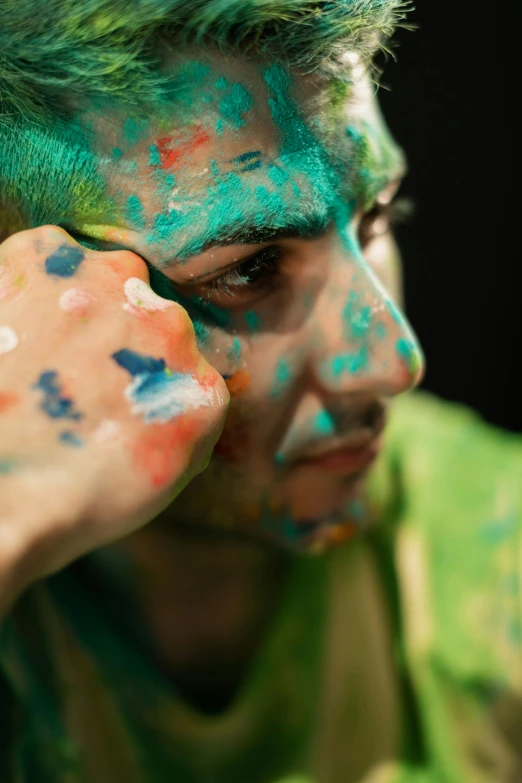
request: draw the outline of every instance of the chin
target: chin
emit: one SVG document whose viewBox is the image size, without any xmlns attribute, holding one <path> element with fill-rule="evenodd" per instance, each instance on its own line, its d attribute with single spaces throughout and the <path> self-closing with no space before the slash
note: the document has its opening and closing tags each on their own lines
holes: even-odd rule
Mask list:
<svg viewBox="0 0 522 783">
<path fill-rule="evenodd" d="M 365 480 L 360 476 L 356 482 L 351 481 L 337 487 L 329 496 L 324 493 L 319 502 L 310 502 L 304 512 L 302 502 L 271 509 L 270 513 L 264 515 L 260 521 L 260 531 L 262 535 L 282 548 L 295 553 L 319 554 L 343 544 L 362 532 L 368 526 L 369 514 L 363 499 Z"/>
</svg>

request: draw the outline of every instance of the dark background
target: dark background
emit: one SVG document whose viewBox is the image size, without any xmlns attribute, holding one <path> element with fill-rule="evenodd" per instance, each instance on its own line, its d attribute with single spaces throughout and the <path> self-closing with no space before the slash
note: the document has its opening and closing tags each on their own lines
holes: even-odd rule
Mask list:
<svg viewBox="0 0 522 783">
<path fill-rule="evenodd" d="M 498 22 L 493 13 L 474 24 L 474 13 L 434 0 L 424 0 L 408 19 L 419 28 L 413 32 L 399 29 L 394 50 L 397 62 L 388 61 L 380 81 L 391 90 L 380 90 L 381 104 L 393 133 L 406 151 L 411 169 L 401 193 L 414 199 L 416 206 L 412 221 L 397 230 L 405 267 L 406 310 L 423 346 L 427 359 L 427 372 L 424 387 L 444 397 L 471 405 L 491 422 L 516 431 L 522 430 L 522 400 L 519 361 L 522 357 L 522 309 L 521 305 L 522 279 L 518 251 L 519 218 L 514 200 L 519 185 L 506 131 L 508 104 Z"/>
</svg>

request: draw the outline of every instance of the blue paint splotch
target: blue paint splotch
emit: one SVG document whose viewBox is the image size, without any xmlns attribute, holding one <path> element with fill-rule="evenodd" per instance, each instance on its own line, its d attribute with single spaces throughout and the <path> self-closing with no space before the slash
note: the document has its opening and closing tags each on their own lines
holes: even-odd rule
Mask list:
<svg viewBox="0 0 522 783">
<path fill-rule="evenodd" d="M 55 275 L 64 278 L 68 278 L 74 276 L 78 268 L 86 256 L 82 247 L 71 245 L 63 245 L 48 257 L 45 262 L 45 270 L 48 275 Z"/>
<path fill-rule="evenodd" d="M 232 159 L 231 162 L 235 164 L 237 171 L 242 172 L 247 172 L 258 169 L 262 167 L 262 153 L 259 151 L 248 151 Z"/>
<path fill-rule="evenodd" d="M 176 373 L 170 370 L 163 359 L 143 355 L 128 349 L 123 349 L 111 355 L 115 362 L 132 376 L 133 380 L 125 391 L 125 395 L 132 405 L 132 413 L 142 416 L 146 423 L 166 423 L 188 410 L 211 404 L 213 396 L 213 389 L 204 387 L 190 374 Z"/>
<path fill-rule="evenodd" d="M 58 379 L 58 373 L 53 370 L 43 371 L 38 380 L 33 386 L 34 389 L 42 391 L 44 395 L 42 402 L 40 404 L 41 409 L 51 418 L 78 421 L 83 418 L 83 414 L 76 409 L 74 401 L 63 394 Z"/>
<path fill-rule="evenodd" d="M 84 446 L 84 442 L 77 434 L 69 430 L 61 432 L 59 436 L 59 440 L 66 445 L 72 446 L 76 448 L 80 448 Z"/>
</svg>

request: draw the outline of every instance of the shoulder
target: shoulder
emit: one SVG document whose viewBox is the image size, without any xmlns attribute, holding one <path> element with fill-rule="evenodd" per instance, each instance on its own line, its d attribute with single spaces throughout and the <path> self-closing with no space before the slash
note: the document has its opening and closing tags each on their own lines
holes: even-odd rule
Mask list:
<svg viewBox="0 0 522 783">
<path fill-rule="evenodd" d="M 447 473 L 458 467 L 459 478 L 465 477 L 469 484 L 480 474 L 494 477 L 499 473 L 512 473 L 522 466 L 522 437 L 499 429 L 483 421 L 477 413 L 463 405 L 446 402 L 426 393 L 414 393 L 397 399 L 393 404 L 389 432 L 389 445 L 392 450 L 398 450 L 403 458 L 410 461 L 415 460 L 423 473 Z"/>
<path fill-rule="evenodd" d="M 385 459 L 388 467 L 395 475 L 395 490 L 400 499 L 396 506 L 396 562 L 413 641 L 418 648 L 428 649 L 455 674 L 504 680 L 521 687 L 522 617 L 520 610 L 522 595 L 522 438 L 487 425 L 478 415 L 462 406 L 446 403 L 428 395 L 416 394 L 398 401 L 390 422 Z"/>
</svg>

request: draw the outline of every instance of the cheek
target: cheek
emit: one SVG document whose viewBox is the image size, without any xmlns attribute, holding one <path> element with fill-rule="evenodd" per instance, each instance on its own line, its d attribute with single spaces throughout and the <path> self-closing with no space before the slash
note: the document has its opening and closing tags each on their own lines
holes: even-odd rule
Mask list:
<svg viewBox="0 0 522 783">
<path fill-rule="evenodd" d="M 241 468 L 242 463 L 253 458 L 266 456 L 268 446 L 286 408 L 286 390 L 290 387 L 292 374 L 288 362 L 280 359 L 281 347 L 262 337 L 233 336 L 216 329 L 209 328 L 205 340 L 198 345 L 205 358 L 224 378 L 230 394 L 230 403 L 224 430 L 212 456 Z"/>
</svg>

